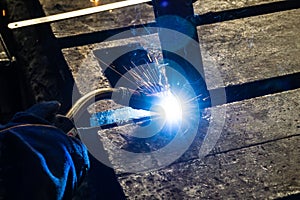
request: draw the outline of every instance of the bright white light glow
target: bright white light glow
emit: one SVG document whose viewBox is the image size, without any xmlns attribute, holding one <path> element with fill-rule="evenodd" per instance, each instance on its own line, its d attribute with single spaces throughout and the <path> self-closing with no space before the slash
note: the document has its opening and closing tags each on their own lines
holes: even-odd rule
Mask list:
<svg viewBox="0 0 300 200">
<path fill-rule="evenodd" d="M 160 101 L 159 106 L 161 106 L 163 110 L 163 114 L 167 122 L 172 122 L 170 123 L 178 122 L 181 120 L 182 116 L 182 111 L 181 102 L 172 94 L 168 92 L 167 94 L 163 94 L 161 102 Z"/>
</svg>

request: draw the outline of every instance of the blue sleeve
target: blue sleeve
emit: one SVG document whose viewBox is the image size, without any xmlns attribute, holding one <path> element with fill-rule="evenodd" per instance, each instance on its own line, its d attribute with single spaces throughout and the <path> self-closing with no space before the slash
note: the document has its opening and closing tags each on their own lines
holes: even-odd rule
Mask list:
<svg viewBox="0 0 300 200">
<path fill-rule="evenodd" d="M 11 122 L 6 125 L 1 127 L 0 134 L 0 199 L 29 199 L 33 200 L 62 199 L 71 199 L 74 191 L 84 176 L 89 167 L 89 161 L 86 147 L 78 140 L 65 135 L 61 130 L 49 124 L 44 120 L 30 113 L 23 112 L 16 115 Z"/>
</svg>

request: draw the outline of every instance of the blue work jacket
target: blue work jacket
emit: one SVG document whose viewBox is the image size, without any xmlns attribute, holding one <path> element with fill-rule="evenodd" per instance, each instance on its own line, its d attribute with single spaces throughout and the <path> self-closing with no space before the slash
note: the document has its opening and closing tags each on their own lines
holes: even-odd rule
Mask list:
<svg viewBox="0 0 300 200">
<path fill-rule="evenodd" d="M 34 114 L 25 112 L 21 112 L 16 114 L 10 122 L 4 126 L 0 126 L 0 199 L 21 199 L 40 200 L 71 199 L 76 188 L 81 181 L 89 167 L 89 161 L 86 147 L 77 139 L 67 136 L 63 131 L 52 125 L 47 121 Z"/>
</svg>

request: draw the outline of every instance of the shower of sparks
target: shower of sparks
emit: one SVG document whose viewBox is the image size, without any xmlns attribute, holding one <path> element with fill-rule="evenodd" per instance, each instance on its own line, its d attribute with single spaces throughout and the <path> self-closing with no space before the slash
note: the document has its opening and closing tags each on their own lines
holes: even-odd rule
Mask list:
<svg viewBox="0 0 300 200">
<path fill-rule="evenodd" d="M 149 109 L 154 112 L 157 118 L 163 120 L 166 125 L 171 127 L 180 125 L 181 126 L 190 127 L 196 117 L 195 116 L 199 116 L 199 100 L 205 98 L 203 94 L 195 95 L 194 91 L 192 87 L 187 80 L 185 83 L 183 83 L 170 85 L 168 79 L 166 75 L 166 69 L 171 66 L 167 63 L 160 63 L 156 57 L 150 59 L 150 63 L 145 60 L 145 64 L 140 65 L 136 65 L 135 59 L 131 61 L 131 66 L 122 66 L 126 70 L 125 74 L 120 73 L 117 68 L 106 63 L 105 65 L 118 74 L 122 77 L 122 79 L 126 80 L 134 85 L 137 91 L 148 96 L 154 96 L 159 98 L 160 100 L 156 102 L 153 102 L 153 109 Z M 105 63 L 100 58 L 96 57 L 101 63 Z"/>
<path fill-rule="evenodd" d="M 149 95 L 154 95 L 160 98 L 160 102 L 155 102 L 153 106 L 155 111 L 159 113 L 159 114 L 165 121 L 168 124 L 180 123 L 182 116 L 182 106 L 181 102 L 170 90 L 166 75 L 163 70 L 168 64 L 148 63 L 140 66 L 136 66 L 132 63 L 135 67 L 130 69 L 126 69 L 129 75 L 131 76 L 142 93 Z"/>
<path fill-rule="evenodd" d="M 166 75 L 162 73 L 161 68 L 165 65 L 160 65 L 152 63 L 147 63 L 143 65 L 137 66 L 132 62 L 134 66 L 133 68 L 129 69 L 128 70 L 125 66 L 124 68 L 128 71 L 128 75 L 131 76 L 140 91 L 145 94 L 155 94 L 159 93 L 163 91 L 167 91 L 168 89 L 168 85 L 166 79 Z M 130 77 L 127 78 L 131 79 Z"/>
<path fill-rule="evenodd" d="M 157 111 L 167 122 L 174 121 L 181 119 L 184 117 L 189 118 L 193 112 L 193 110 L 197 110 L 197 100 L 203 98 L 202 94 L 195 96 L 190 92 L 191 86 L 187 83 L 179 86 L 175 89 L 170 87 L 165 71 L 165 67 L 171 67 L 166 63 L 162 64 L 154 57 L 154 62 L 141 65 L 136 65 L 133 60 L 131 63 L 134 67 L 130 67 L 122 66 L 128 73 L 122 74 L 114 67 L 107 64 L 105 65 L 118 74 L 124 79 L 135 85 L 138 91 L 146 95 L 153 95 L 161 98 L 161 102 L 156 102 L 157 105 L 153 105 L 154 107 L 157 106 L 161 108 Z M 103 63 L 104 63 L 102 59 L 96 58 Z"/>
<path fill-rule="evenodd" d="M 132 61 L 131 63 L 133 67 L 129 68 L 130 67 L 122 66 L 128 73 L 122 74 L 114 67 L 107 64 L 105 65 L 118 74 L 123 78 L 136 86 L 137 90 L 143 94 L 148 95 L 153 95 L 160 98 L 160 102 L 154 102 L 153 106 L 154 110 L 153 111 L 159 114 L 163 118 L 165 122 L 169 124 L 174 123 L 178 123 L 182 118 L 182 106 L 181 102 L 170 90 L 170 86 L 167 79 L 165 72 L 165 67 L 168 67 L 168 64 L 161 64 L 154 58 L 155 62 L 151 63 L 146 63 L 138 66 Z"/>
</svg>

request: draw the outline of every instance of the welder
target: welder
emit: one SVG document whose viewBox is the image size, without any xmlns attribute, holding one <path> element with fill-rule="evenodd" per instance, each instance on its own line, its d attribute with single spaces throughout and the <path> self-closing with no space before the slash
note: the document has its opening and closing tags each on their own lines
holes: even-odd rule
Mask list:
<svg viewBox="0 0 300 200">
<path fill-rule="evenodd" d="M 29 199 L 33 200 L 62 199 L 71 199 L 76 189 L 82 181 L 89 167 L 89 161 L 86 147 L 77 139 L 66 135 L 66 122 L 73 123 L 68 119 L 55 113 L 57 113 L 61 104 L 55 101 L 51 101 L 37 104 L 25 111 L 17 113 L 10 122 L 5 125 L 0 126 L 0 199 Z"/>
</svg>

